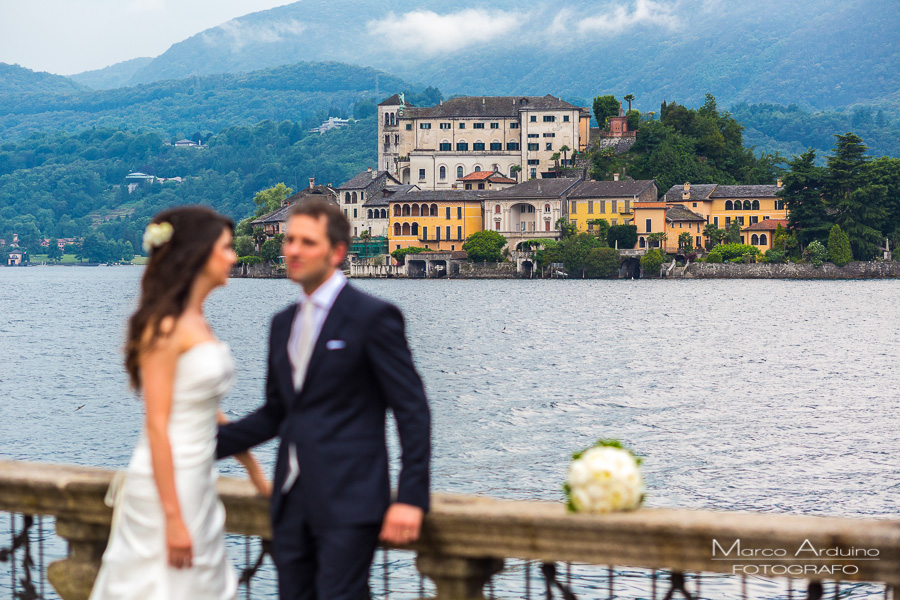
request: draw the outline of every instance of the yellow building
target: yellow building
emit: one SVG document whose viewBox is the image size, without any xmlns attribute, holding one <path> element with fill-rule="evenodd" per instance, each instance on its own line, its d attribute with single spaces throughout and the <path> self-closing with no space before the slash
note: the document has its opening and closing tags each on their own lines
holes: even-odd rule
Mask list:
<svg viewBox="0 0 900 600">
<path fill-rule="evenodd" d="M 611 225 L 619 225 L 632 224 L 634 217 L 633 206 L 639 202 L 656 202 L 658 190 L 655 180 L 631 180 L 627 181 L 583 181 L 568 193 L 568 220 L 577 227 L 579 232 L 592 232 L 595 226 L 589 222 L 598 219 L 604 219 Z"/>
<path fill-rule="evenodd" d="M 483 216 L 482 211 L 482 200 L 486 193 L 477 194 L 471 191 L 451 190 L 414 190 L 396 194 L 389 198 L 389 251 L 414 246 L 435 250 L 456 251 L 460 250 L 467 237 L 476 232 L 482 230 Z"/>
<path fill-rule="evenodd" d="M 735 220 L 742 228 L 759 223 L 768 219 L 779 220 L 787 219 L 788 214 L 783 200 L 776 195 L 781 188 L 781 180 L 774 185 L 729 185 L 707 184 L 693 185 L 689 183 L 672 187 L 665 195 L 664 200 L 669 205 L 679 204 L 705 217 L 710 224 L 725 230 Z M 747 236 L 742 234 L 742 243 L 749 243 Z"/>
</svg>

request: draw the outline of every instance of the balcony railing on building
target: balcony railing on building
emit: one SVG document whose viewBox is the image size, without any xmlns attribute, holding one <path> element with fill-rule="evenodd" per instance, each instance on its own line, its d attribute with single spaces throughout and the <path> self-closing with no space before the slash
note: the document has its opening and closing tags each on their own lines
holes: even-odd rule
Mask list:
<svg viewBox="0 0 900 600">
<path fill-rule="evenodd" d="M 404 550 L 416 553 L 415 564 L 421 575 L 405 591 L 408 597 L 423 597 L 427 592 L 442 600 L 481 599 L 487 597 L 534 598 L 633 598 L 669 600 L 677 595 L 692 600 L 702 598 L 871 598 L 900 599 L 900 521 L 646 508 L 635 512 L 604 515 L 572 515 L 559 503 L 508 501 L 478 497 L 436 494 L 420 540 Z M 12 513 L 9 542 L 0 541 L 0 563 L 11 571 L 11 599 L 50 598 L 50 585 L 45 586 L 43 521 L 54 517 L 57 535 L 69 542 L 67 554 L 46 567 L 46 578 L 63 600 L 85 599 L 89 594 L 109 532 L 111 512 L 103 500 L 114 472 L 102 469 L 0 460 L 0 512 Z M 227 513 L 226 531 L 266 540 L 270 534 L 266 499 L 257 496 L 248 482 L 223 477 L 218 486 Z M 394 561 L 383 550 L 373 566 L 374 597 L 398 597 Z M 246 555 L 242 595 L 246 597 L 268 544 L 258 544 L 256 553 Z"/>
</svg>

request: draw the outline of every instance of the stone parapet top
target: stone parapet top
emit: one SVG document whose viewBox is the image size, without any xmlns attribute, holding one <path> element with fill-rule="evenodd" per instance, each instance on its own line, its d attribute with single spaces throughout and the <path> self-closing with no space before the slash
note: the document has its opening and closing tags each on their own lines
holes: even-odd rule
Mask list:
<svg viewBox="0 0 900 600">
<path fill-rule="evenodd" d="M 732 572 L 733 560 L 716 560 L 712 552 L 714 539 L 726 551 L 739 539 L 741 548 L 756 550 L 784 550 L 787 555 L 779 564 L 856 565 L 858 572 L 821 578 L 880 581 L 900 587 L 900 521 L 655 508 L 603 515 L 569 514 L 561 503 L 518 501 L 435 493 L 420 540 L 409 548 L 425 555 L 479 559 L 512 557 L 550 561 L 566 561 L 687 571 Z M 111 510 L 102 502 L 115 472 L 105 469 L 0 460 L 0 511 L 52 515 L 89 524 L 108 524 Z M 226 529 L 231 533 L 269 537 L 268 500 L 258 495 L 248 481 L 222 477 L 218 489 L 227 510 Z M 804 545 L 817 549 L 865 550 L 878 556 L 876 560 L 859 560 L 859 555 L 838 557 L 822 556 L 810 564 L 811 552 L 795 554 Z M 742 556 L 742 564 L 765 564 L 767 558 Z"/>
</svg>

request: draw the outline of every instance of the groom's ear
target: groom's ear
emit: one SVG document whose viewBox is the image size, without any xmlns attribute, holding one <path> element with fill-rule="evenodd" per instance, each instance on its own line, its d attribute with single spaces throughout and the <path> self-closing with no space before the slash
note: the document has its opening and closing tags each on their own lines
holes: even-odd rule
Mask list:
<svg viewBox="0 0 900 600">
<path fill-rule="evenodd" d="M 334 251 L 333 256 L 333 265 L 336 269 L 343 263 L 347 256 L 348 250 L 348 245 L 343 242 L 337 242 L 333 247 Z"/>
</svg>

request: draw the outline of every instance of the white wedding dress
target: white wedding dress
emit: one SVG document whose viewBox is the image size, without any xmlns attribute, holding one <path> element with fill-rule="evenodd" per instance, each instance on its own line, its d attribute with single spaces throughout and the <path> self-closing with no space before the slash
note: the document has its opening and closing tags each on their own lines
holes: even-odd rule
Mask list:
<svg viewBox="0 0 900 600">
<path fill-rule="evenodd" d="M 224 534 L 225 511 L 216 491 L 217 471 L 215 461 L 218 403 L 231 385 L 235 373 L 229 347 L 224 342 L 210 341 L 196 345 L 179 356 L 175 375 L 173 400 L 168 431 L 175 470 L 176 487 L 181 511 L 192 540 L 192 568 L 178 569 L 168 566 L 165 519 L 154 479 L 149 445 L 145 430 L 140 437 L 123 481 L 111 486 L 110 495 L 115 498 L 111 535 L 90 600 L 223 600 L 236 598 L 236 576 L 226 556 Z"/>
</svg>

